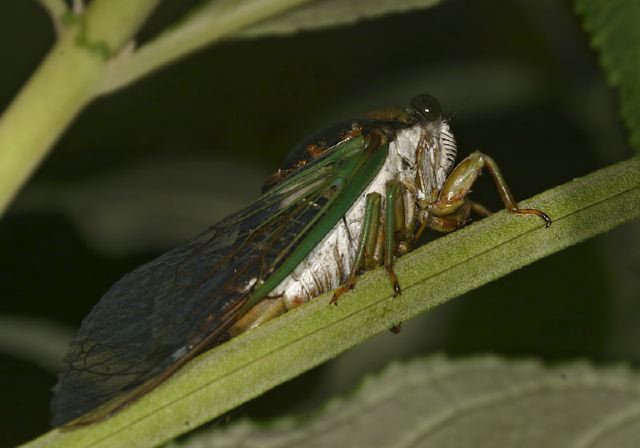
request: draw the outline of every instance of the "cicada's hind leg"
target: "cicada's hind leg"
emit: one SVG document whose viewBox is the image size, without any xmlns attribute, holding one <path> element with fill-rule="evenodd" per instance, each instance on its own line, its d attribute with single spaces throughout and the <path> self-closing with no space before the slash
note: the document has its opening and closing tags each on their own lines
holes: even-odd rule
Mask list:
<svg viewBox="0 0 640 448">
<path fill-rule="evenodd" d="M 369 267 L 371 263 L 368 259 L 372 258 L 375 251 L 376 243 L 379 237 L 379 230 L 381 203 L 381 194 L 373 192 L 366 196 L 364 218 L 356 255 L 354 263 L 346 283 L 337 288 L 333 296 L 330 303 L 336 305 L 340 296 L 354 287 L 356 283 L 359 270 L 364 267 Z"/>
<path fill-rule="evenodd" d="M 504 179 L 497 165 L 493 159 L 477 150 L 457 165 L 448 177 L 439 193 L 437 200 L 431 203 L 428 208 L 430 215 L 428 226 L 440 231 L 451 231 L 464 224 L 468 218 L 471 209 L 481 213 L 487 213 L 488 210 L 466 199 L 471 187 L 479 175 L 483 168 L 487 168 L 493 179 L 503 202 L 509 212 L 521 215 L 536 215 L 545 221 L 547 227 L 552 223 L 548 215 L 538 209 L 527 209 L 519 208 Z"/>
<path fill-rule="evenodd" d="M 248 330 L 256 327 L 286 312 L 287 308 L 283 297 L 276 297 L 272 298 L 266 298 L 260 301 L 242 316 L 228 331 L 230 336 L 234 337 Z"/>
</svg>

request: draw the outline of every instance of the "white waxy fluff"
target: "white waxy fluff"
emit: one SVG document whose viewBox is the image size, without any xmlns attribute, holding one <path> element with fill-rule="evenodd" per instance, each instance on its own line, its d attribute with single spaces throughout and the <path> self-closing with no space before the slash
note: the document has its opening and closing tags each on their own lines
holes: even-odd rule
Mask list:
<svg viewBox="0 0 640 448">
<path fill-rule="evenodd" d="M 325 292 L 336 288 L 345 282 L 353 266 L 364 218 L 366 195 L 373 192 L 381 193 L 382 205 L 384 209 L 384 196 L 386 183 L 391 180 L 413 183 L 416 173 L 416 148 L 424 131 L 420 124 L 399 132 L 389 148 L 388 156 L 379 172 L 350 208 L 346 214 L 312 251 L 307 256 L 268 296 L 283 298 L 287 308 L 295 307 Z M 441 173 L 435 180 L 433 175 L 425 177 L 425 186 L 427 191 L 440 186 Z M 430 171 L 432 174 L 434 161 L 428 160 L 432 167 Z M 434 157 L 433 151 L 429 151 L 430 158 Z M 448 126 L 443 121 L 443 125 L 448 130 Z"/>
</svg>

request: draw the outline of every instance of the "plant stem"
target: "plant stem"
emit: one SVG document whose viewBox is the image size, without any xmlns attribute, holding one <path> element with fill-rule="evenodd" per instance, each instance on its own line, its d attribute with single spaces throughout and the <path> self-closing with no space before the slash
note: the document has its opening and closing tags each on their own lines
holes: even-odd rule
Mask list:
<svg viewBox="0 0 640 448">
<path fill-rule="evenodd" d="M 372 336 L 464 293 L 505 275 L 537 260 L 640 216 L 640 158 L 636 157 L 560 186 L 522 203 L 522 207 L 537 207 L 548 213 L 554 221 L 549 229 L 536 217 L 520 217 L 501 212 L 422 247 L 399 259 L 395 268 L 404 291 L 395 298 L 386 271 L 379 269 L 364 275 L 353 292 L 342 295 L 338 306 L 329 306 L 330 293 L 223 344 L 195 359 L 172 378 L 142 399 L 105 421 L 76 430 L 63 432 L 54 430 L 30 443 L 27 447 L 126 446 L 156 446 L 204 423 L 343 352 Z M 527 285 L 538 289 L 544 295 L 544 285 Z"/>
<path fill-rule="evenodd" d="M 304 3 L 310 0 L 245 0 L 241 2 L 234 0 L 212 2 L 194 11 L 181 22 L 170 29 L 148 44 L 140 48 L 127 58 L 123 58 L 110 64 L 107 75 L 101 88 L 101 94 L 110 93 L 134 82 L 153 71 L 206 46 L 248 25 L 270 17 Z"/>
<path fill-rule="evenodd" d="M 50 15 L 55 32 L 58 37 L 62 32 L 61 18 L 68 12 L 68 7 L 64 0 L 39 0 L 39 2 L 42 6 L 48 13 Z"/>
<path fill-rule="evenodd" d="M 104 74 L 107 62 L 105 49 L 114 55 L 125 45 L 157 4 L 159 0 L 94 0 L 85 15 L 75 16 L 76 23 L 69 25 L 40 66 L 0 118 L 0 214 L 4 211 L 19 189 L 42 160 L 49 149 L 75 117 L 95 96 Z"/>
</svg>

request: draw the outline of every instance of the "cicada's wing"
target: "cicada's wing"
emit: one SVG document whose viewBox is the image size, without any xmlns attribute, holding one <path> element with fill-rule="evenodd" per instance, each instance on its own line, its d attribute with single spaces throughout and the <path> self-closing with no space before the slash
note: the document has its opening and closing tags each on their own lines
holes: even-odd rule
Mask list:
<svg viewBox="0 0 640 448">
<path fill-rule="evenodd" d="M 353 193 L 367 185 L 386 156 L 386 146 L 380 137 L 359 136 L 337 146 L 335 150 L 273 188 L 256 202 L 212 227 L 181 246 L 138 268 L 114 284 L 85 319 L 65 358 L 66 370 L 60 377 L 52 404 L 54 426 L 63 425 L 126 393 L 136 398 L 141 385 L 151 383 L 171 372 L 198 353 L 225 340 L 230 326 L 250 307 L 266 295 L 293 269 L 291 257 L 300 261 L 322 237 L 313 227 L 337 222 L 357 196 Z"/>
</svg>

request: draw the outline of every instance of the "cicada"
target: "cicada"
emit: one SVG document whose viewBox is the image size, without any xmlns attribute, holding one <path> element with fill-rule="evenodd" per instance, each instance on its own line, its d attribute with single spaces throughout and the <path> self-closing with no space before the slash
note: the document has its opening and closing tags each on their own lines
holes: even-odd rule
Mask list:
<svg viewBox="0 0 640 448">
<path fill-rule="evenodd" d="M 487 211 L 470 200 L 467 194 L 484 167 L 490 172 L 508 212 L 522 215 L 538 215 L 549 225 L 551 219 L 540 210 L 519 208 L 494 160 L 476 151 L 454 167 L 457 151 L 455 138 L 436 98 L 422 93 L 411 100 L 408 107 L 388 108 L 335 124 L 309 136 L 293 149 L 282 165 L 264 184 L 262 194 L 255 202 L 209 228 L 182 245 L 141 266 L 114 284 L 86 317 L 65 358 L 66 371 L 60 375 L 52 403 L 54 426 L 84 424 L 106 417 L 157 386 L 196 355 L 308 301 L 325 292 L 335 290 L 332 303 L 355 285 L 360 272 L 383 265 L 389 275 L 391 292 L 400 294 L 402 286 L 394 272 L 394 258 L 410 250 L 426 227 L 447 233 L 465 225 L 472 211 Z"/>
</svg>

